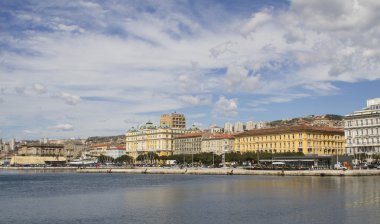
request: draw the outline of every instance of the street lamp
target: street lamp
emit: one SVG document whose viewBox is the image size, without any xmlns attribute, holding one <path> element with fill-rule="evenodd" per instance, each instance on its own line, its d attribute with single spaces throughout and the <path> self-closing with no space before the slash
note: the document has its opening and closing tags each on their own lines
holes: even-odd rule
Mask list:
<svg viewBox="0 0 380 224">
<path fill-rule="evenodd" d="M 224 140 L 224 147 L 222 159 L 223 167 L 225 168 L 226 167 L 225 164 L 225 157 L 227 149 L 227 140 Z"/>
</svg>

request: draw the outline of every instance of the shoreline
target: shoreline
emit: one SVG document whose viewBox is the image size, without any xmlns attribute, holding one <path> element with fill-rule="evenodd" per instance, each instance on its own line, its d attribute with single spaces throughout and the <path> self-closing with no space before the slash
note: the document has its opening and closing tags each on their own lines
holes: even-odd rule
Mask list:
<svg viewBox="0 0 380 224">
<path fill-rule="evenodd" d="M 193 168 L 173 169 L 149 167 L 150 168 L 115 168 L 111 167 L 107 168 L 88 168 L 68 167 L 0 167 L 0 170 L 48 170 L 55 171 L 64 170 L 68 171 L 69 170 L 78 173 L 114 173 L 137 174 L 171 174 L 194 175 L 251 175 L 274 176 L 342 176 L 340 177 L 349 176 L 380 176 L 380 170 L 376 169 L 348 170 L 345 171 L 341 170 L 271 170 L 248 170 L 236 168 Z"/>
<path fill-rule="evenodd" d="M 75 171 L 79 168 L 75 167 L 0 167 L 0 170 L 71 170 Z"/>
<path fill-rule="evenodd" d="M 195 175 L 256 175 L 279 176 L 380 176 L 380 170 L 345 170 L 347 171 L 339 170 L 291 170 L 293 171 L 285 170 L 248 170 L 242 169 L 220 168 L 212 168 L 194 169 L 190 168 L 178 169 L 152 168 L 87 168 L 82 169 L 77 169 L 76 172 L 79 173 L 116 173 L 139 174 L 172 174 Z"/>
</svg>

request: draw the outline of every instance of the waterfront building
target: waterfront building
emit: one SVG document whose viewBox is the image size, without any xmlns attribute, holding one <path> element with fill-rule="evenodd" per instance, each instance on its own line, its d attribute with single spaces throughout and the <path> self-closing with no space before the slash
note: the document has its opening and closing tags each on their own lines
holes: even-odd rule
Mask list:
<svg viewBox="0 0 380 224">
<path fill-rule="evenodd" d="M 65 155 L 67 158 L 67 160 L 71 160 L 77 158 L 78 158 L 81 156 L 82 152 L 84 152 L 86 148 L 82 141 L 76 140 L 68 140 L 64 142 L 64 149 Z"/>
<path fill-rule="evenodd" d="M 245 131 L 244 130 L 244 126 L 242 122 L 236 122 L 234 125 L 234 132 L 237 133 Z"/>
<path fill-rule="evenodd" d="M 98 144 L 94 144 L 89 147 L 89 151 L 86 154 L 86 156 L 93 157 L 98 157 L 102 155 L 105 155 L 110 146 L 109 144 L 105 143 L 100 143 Z"/>
<path fill-rule="evenodd" d="M 205 134 L 202 139 L 201 146 L 201 152 L 212 153 L 219 155 L 223 154 L 225 152 L 227 153 L 233 151 L 234 139 L 233 135 L 229 134 Z"/>
<path fill-rule="evenodd" d="M 182 114 L 174 112 L 174 113 L 169 114 L 165 114 L 161 115 L 160 120 L 160 126 L 164 127 L 165 126 L 169 127 L 170 128 L 185 129 L 186 127 L 186 119 L 184 115 L 185 114 Z"/>
<path fill-rule="evenodd" d="M 19 149 L 17 154 L 23 156 L 62 156 L 66 157 L 67 153 L 65 149 L 63 144 L 49 144 L 33 143 L 29 143 L 31 144 L 26 144 L 22 145 Z"/>
<path fill-rule="evenodd" d="M 229 122 L 226 122 L 224 125 L 224 133 L 233 133 L 233 124 Z"/>
<path fill-rule="evenodd" d="M 346 153 L 351 155 L 359 153 L 364 153 L 369 154 L 380 153 L 380 98 L 376 98 L 367 100 L 367 107 L 363 108 L 362 110 L 356 111 L 346 116 L 344 124 L 345 124 L 346 150 Z"/>
<path fill-rule="evenodd" d="M 246 124 L 246 130 L 251 130 L 256 129 L 256 123 L 253 121 L 248 121 Z"/>
<path fill-rule="evenodd" d="M 234 141 L 233 135 L 229 134 L 220 133 L 202 132 L 195 133 L 189 133 L 178 136 L 174 139 L 174 154 L 178 155 L 179 154 L 187 154 L 210 153 L 214 153 L 219 155 L 225 152 L 230 152 L 233 148 L 233 139 Z"/>
<path fill-rule="evenodd" d="M 200 132 L 197 132 L 193 133 L 188 133 L 174 137 L 174 153 L 175 155 L 180 154 L 197 154 L 201 152 L 201 144 L 203 136 L 204 133 Z"/>
<path fill-rule="evenodd" d="M 115 159 L 120 157 L 124 155 L 126 155 L 126 151 L 125 146 L 121 145 L 117 145 L 119 146 L 112 146 L 106 151 L 105 156 L 111 157 Z"/>
<path fill-rule="evenodd" d="M 139 155 L 149 153 L 147 152 L 152 152 L 156 153 L 161 156 L 165 156 L 172 155 L 174 148 L 173 143 L 173 139 L 179 135 L 191 132 L 195 132 L 194 128 L 188 129 L 171 128 L 166 125 L 160 126 L 158 127 L 154 126 L 152 122 L 148 121 L 145 125 L 143 125 L 138 129 L 132 128 L 126 132 L 126 150 L 127 154 L 135 158 Z"/>
<path fill-rule="evenodd" d="M 234 150 L 242 153 L 251 151 L 255 152 L 282 153 L 289 152 L 301 152 L 307 155 L 325 155 L 344 154 L 344 131 L 339 129 L 328 127 L 306 126 L 294 126 L 271 128 L 261 129 L 257 129 L 238 134 L 235 135 Z"/>
</svg>

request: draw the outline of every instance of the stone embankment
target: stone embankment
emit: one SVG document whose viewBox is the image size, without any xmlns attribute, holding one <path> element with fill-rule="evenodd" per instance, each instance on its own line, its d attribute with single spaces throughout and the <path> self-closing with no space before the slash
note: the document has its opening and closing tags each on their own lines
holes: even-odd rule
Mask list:
<svg viewBox="0 0 380 224">
<path fill-rule="evenodd" d="M 94 168 L 86 168 L 82 169 L 77 169 L 77 172 L 82 173 L 117 173 L 140 174 L 179 174 L 202 175 L 259 175 L 282 176 L 375 176 L 380 175 L 380 170 L 317 170 L 291 170 L 293 171 L 285 170 L 286 171 L 278 170 L 255 170 L 216 168 L 215 169 L 209 168 L 196 169 L 194 168 L 173 169 L 159 168 Z"/>
<path fill-rule="evenodd" d="M 23 166 L 17 167 L 8 167 L 4 166 L 6 167 L 0 167 L 0 169 L 5 170 L 72 170 L 74 171 L 78 168 L 76 167 L 21 167 Z"/>
</svg>

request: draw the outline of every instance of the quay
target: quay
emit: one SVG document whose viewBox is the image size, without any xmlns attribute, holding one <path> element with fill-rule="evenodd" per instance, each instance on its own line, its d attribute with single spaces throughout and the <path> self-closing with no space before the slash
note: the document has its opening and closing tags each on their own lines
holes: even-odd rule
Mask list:
<svg viewBox="0 0 380 224">
<path fill-rule="evenodd" d="M 375 169 L 371 170 L 364 169 L 362 170 L 295 170 L 250 170 L 234 168 L 235 169 L 227 168 L 203 168 L 199 169 L 193 168 L 174 169 L 160 168 L 154 168 L 150 167 L 148 168 L 85 168 L 77 169 L 77 173 L 116 173 L 139 174 L 167 174 L 202 175 L 257 175 L 280 176 L 380 176 L 380 170 Z"/>
<path fill-rule="evenodd" d="M 72 170 L 74 171 L 78 168 L 76 167 L 48 167 L 50 166 L 44 167 L 43 166 L 37 167 L 30 167 L 22 166 L 18 167 L 4 166 L 0 166 L 0 170 Z"/>
</svg>

